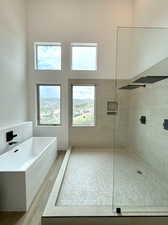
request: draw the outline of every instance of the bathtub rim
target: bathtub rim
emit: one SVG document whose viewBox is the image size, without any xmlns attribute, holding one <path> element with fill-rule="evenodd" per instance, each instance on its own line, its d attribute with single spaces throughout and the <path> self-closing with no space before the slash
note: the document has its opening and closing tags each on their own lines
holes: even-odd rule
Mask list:
<svg viewBox="0 0 168 225">
<path fill-rule="evenodd" d="M 31 137 L 27 139 L 22 142 L 19 143 L 12 148 L 3 154 L 1 155 L 0 156 L 1 159 L 1 156 L 5 156 L 6 155 L 10 152 L 14 151 L 14 149 L 15 149 L 22 145 L 26 142 L 30 140 L 35 138 L 38 139 L 45 138 L 43 139 L 48 139 L 50 138 L 51 140 L 39 154 L 32 159 L 31 163 L 24 168 L 25 169 L 21 169 L 5 170 L 1 170 L 0 168 L 0 173 L 14 173 L 19 172 L 26 173 L 26 171 L 28 171 L 31 167 L 45 152 L 50 145 L 57 141 L 57 137 L 38 137 L 32 136 L 34 137 Z M 22 148 L 21 152 L 23 150 Z"/>
</svg>

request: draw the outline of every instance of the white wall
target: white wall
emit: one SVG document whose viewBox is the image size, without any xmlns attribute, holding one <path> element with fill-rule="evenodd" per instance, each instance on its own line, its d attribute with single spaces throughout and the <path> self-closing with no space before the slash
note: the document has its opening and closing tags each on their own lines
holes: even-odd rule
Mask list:
<svg viewBox="0 0 168 225">
<path fill-rule="evenodd" d="M 151 26 L 158 27 L 156 26 L 168 27 L 168 16 L 167 12 L 168 6 L 168 1 L 166 0 L 134 0 L 134 13 L 133 17 L 134 21 L 134 25 L 139 26 L 143 26 L 148 27 L 146 26 Z"/>
<path fill-rule="evenodd" d="M 100 0 L 51 0 L 29 0 L 28 5 L 28 36 L 29 40 L 28 47 L 29 54 L 28 63 L 29 87 L 29 102 L 30 104 L 29 119 L 34 121 L 36 125 L 36 98 L 35 83 L 61 83 L 63 86 L 62 92 L 63 100 L 62 104 L 63 112 L 63 126 L 58 128 L 44 127 L 37 127 L 35 124 L 34 131 L 34 135 L 51 136 L 58 136 L 58 144 L 59 149 L 65 149 L 68 144 L 68 79 L 78 79 L 82 78 L 93 79 L 112 79 L 115 74 L 115 53 L 116 47 L 115 43 L 116 26 L 130 26 L 132 21 L 132 0 L 108 0 L 104 1 Z M 63 71 L 61 72 L 52 71 L 48 72 L 40 72 L 34 71 L 33 58 L 33 43 L 36 41 L 41 42 L 50 41 L 63 42 Z M 98 61 L 99 63 L 99 68 L 98 72 L 74 72 L 70 71 L 70 49 L 69 47 L 71 42 L 98 42 L 99 47 L 98 51 L 99 57 Z"/>
<path fill-rule="evenodd" d="M 132 27 L 134 28 L 120 28 L 118 34 L 118 63 L 117 70 L 118 76 L 117 74 L 118 79 L 123 79 L 121 78 L 129 79 L 133 78 L 151 67 L 156 64 L 168 57 L 168 47 L 167 43 L 168 37 L 168 29 L 156 28 L 144 28 L 140 27 L 138 28 Z M 160 75 L 168 75 L 164 71 L 160 69 Z"/>
<path fill-rule="evenodd" d="M 133 26 L 155 27 L 154 29 L 136 29 L 134 32 L 134 44 L 133 48 L 134 53 L 133 58 L 135 62 L 133 63 L 135 67 L 133 69 L 134 73 L 137 74 L 145 70 L 154 65 L 160 61 L 168 57 L 168 48 L 167 43 L 168 35 L 168 15 L 167 16 L 168 0 L 147 0 L 149 1 L 141 0 L 135 0 L 133 7 Z M 167 29 L 161 29 L 155 28 L 157 27 L 163 28 L 167 28 Z"/>
<path fill-rule="evenodd" d="M 27 119 L 26 96 L 26 41 L 25 8 L 25 4 L 24 0 L 1 0 L 0 3 L 0 126 L 23 121 Z"/>
<path fill-rule="evenodd" d="M 118 45 L 118 69 L 117 67 L 118 74 L 118 78 L 122 78 L 127 79 L 134 77 L 148 69 L 152 66 L 168 57 L 168 48 L 167 44 L 168 34 L 168 21 L 167 10 L 168 4 L 167 0 L 134 0 L 133 3 L 133 26 L 138 28 L 123 28 L 119 30 Z M 165 71 L 161 74 L 164 75 Z M 127 52 L 127 55 L 124 53 Z"/>
</svg>

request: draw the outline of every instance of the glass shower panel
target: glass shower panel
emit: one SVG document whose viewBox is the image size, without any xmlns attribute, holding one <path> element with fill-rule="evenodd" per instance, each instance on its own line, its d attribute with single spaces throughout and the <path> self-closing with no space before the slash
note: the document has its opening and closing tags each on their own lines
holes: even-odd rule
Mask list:
<svg viewBox="0 0 168 225">
<path fill-rule="evenodd" d="M 120 208 L 122 212 L 127 214 L 136 213 L 163 213 L 168 211 L 168 177 L 167 173 L 168 169 L 168 153 L 167 149 L 168 131 L 168 99 L 167 95 L 168 85 L 168 46 L 167 42 L 168 38 L 168 29 L 162 28 L 119 28 L 117 32 L 116 73 L 116 98 L 119 105 L 119 111 L 115 118 L 115 125 L 114 179 L 113 210 L 116 211 L 116 208 Z"/>
</svg>

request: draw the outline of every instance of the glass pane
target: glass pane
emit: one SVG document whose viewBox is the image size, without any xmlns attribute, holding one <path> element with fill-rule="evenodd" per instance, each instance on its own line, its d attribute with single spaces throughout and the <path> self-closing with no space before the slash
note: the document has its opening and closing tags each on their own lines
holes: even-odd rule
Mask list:
<svg viewBox="0 0 168 225">
<path fill-rule="evenodd" d="M 61 46 L 56 46 L 38 45 L 37 48 L 37 69 L 40 70 L 61 70 Z"/>
<path fill-rule="evenodd" d="M 39 96 L 40 110 L 39 114 L 40 112 L 39 118 L 40 116 L 40 121 L 39 121 L 41 125 L 55 125 L 60 124 L 60 86 L 48 86 L 44 85 L 39 87 Z"/>
<path fill-rule="evenodd" d="M 73 86 L 72 95 L 73 113 L 72 118 L 73 116 L 72 121 L 74 126 L 94 126 L 95 124 L 95 86 Z"/>
<path fill-rule="evenodd" d="M 72 47 L 72 70 L 88 70 L 95 71 L 97 68 L 97 47 L 81 47 L 77 46 L 79 47 Z"/>
<path fill-rule="evenodd" d="M 168 200 L 167 177 L 168 164 L 167 143 L 168 132 L 164 127 L 164 122 L 168 117 L 167 91 L 168 83 L 167 74 L 168 58 L 168 47 L 167 43 L 168 37 L 168 29 L 142 28 L 121 28 L 118 30 L 117 57 L 117 67 L 116 94 L 119 105 L 119 111 L 116 117 L 115 145 L 114 178 L 114 211 L 118 207 L 123 212 L 133 215 L 133 213 L 141 213 L 142 216 L 146 213 L 154 213 L 154 215 L 160 215 L 157 213 L 162 213 L 167 212 Z"/>
</svg>

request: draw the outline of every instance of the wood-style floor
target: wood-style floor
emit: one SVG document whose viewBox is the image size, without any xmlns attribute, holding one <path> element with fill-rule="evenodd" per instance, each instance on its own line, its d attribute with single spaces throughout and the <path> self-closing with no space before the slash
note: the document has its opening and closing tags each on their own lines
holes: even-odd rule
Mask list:
<svg viewBox="0 0 168 225">
<path fill-rule="evenodd" d="M 32 205 L 27 213 L 0 213 L 0 225 L 40 225 L 41 223 L 41 217 L 45 208 L 49 195 L 51 191 L 57 175 L 65 154 L 66 153 L 63 152 L 59 153 L 57 158 L 55 162 L 49 172 L 42 186 L 32 204 Z"/>
</svg>

